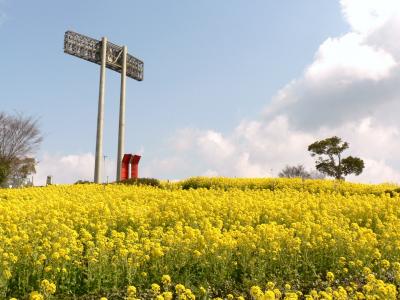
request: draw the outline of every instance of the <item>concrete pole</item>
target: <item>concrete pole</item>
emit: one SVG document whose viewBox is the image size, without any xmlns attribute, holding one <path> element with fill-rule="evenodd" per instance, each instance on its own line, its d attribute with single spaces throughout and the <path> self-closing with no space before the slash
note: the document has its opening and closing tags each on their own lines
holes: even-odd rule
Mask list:
<svg viewBox="0 0 400 300">
<path fill-rule="evenodd" d="M 100 77 L 99 94 L 98 111 L 97 124 L 96 147 L 95 161 L 94 180 L 95 183 L 101 183 L 102 165 L 101 167 L 102 157 L 103 132 L 104 110 L 104 106 L 105 84 L 106 58 L 107 42 L 107 38 L 103 36 L 102 41 L 101 60 Z"/>
<path fill-rule="evenodd" d="M 117 171 L 116 178 L 119 182 L 121 178 L 121 168 L 122 158 L 124 153 L 125 133 L 125 114 L 126 92 L 126 80 L 127 58 L 127 47 L 123 46 L 122 60 L 121 79 L 120 103 L 119 120 L 119 127 L 118 146 L 117 167 Z"/>
</svg>

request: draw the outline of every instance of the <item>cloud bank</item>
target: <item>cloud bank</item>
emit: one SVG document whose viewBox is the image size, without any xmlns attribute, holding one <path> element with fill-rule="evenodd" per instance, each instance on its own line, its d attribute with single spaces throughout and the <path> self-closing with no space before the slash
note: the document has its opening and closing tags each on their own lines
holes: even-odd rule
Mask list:
<svg viewBox="0 0 400 300">
<path fill-rule="evenodd" d="M 45 153 L 39 161 L 37 168 L 37 172 L 34 176 L 34 185 L 45 185 L 47 176 L 52 176 L 52 182 L 56 184 L 60 184 L 73 183 L 79 180 L 93 181 L 94 163 L 95 159 L 93 153 L 87 153 L 71 155 L 52 155 Z M 105 169 L 103 172 L 103 181 L 106 182 L 108 176 L 110 181 L 114 179 L 111 175 L 115 176 L 115 164 L 107 159 L 105 162 Z"/>
</svg>

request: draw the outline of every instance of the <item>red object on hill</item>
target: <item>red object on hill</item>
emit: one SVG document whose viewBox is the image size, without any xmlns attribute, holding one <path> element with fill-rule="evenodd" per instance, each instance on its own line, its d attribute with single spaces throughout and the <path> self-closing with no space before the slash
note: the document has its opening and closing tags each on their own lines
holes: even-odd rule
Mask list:
<svg viewBox="0 0 400 300">
<path fill-rule="evenodd" d="M 121 180 L 125 180 L 129 178 L 129 167 L 132 156 L 132 154 L 124 154 L 122 161 L 121 172 Z"/>
<path fill-rule="evenodd" d="M 129 178 L 138 178 L 138 166 L 141 156 L 137 155 L 133 155 L 131 158 L 130 163 L 131 161 L 131 177 Z"/>
<path fill-rule="evenodd" d="M 137 155 L 128 154 L 124 154 L 121 164 L 121 181 L 126 180 L 130 178 L 134 178 L 137 179 L 138 177 L 138 166 L 141 156 Z M 130 175 L 129 172 L 129 167 L 130 169 Z"/>
</svg>

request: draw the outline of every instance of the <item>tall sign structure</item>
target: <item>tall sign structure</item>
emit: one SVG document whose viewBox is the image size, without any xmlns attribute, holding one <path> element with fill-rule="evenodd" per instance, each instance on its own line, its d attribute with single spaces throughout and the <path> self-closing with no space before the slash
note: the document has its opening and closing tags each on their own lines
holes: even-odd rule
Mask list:
<svg viewBox="0 0 400 300">
<path fill-rule="evenodd" d="M 101 41 L 70 31 L 66 31 L 64 38 L 64 52 L 83 59 L 100 65 L 100 79 L 98 107 L 97 126 L 94 182 L 100 183 L 101 179 L 102 163 L 103 126 L 104 112 L 105 78 L 105 69 L 108 68 L 120 73 L 121 77 L 120 103 L 119 120 L 118 148 L 117 165 L 117 181 L 121 180 L 121 168 L 122 158 L 124 151 L 125 127 L 125 116 L 126 76 L 139 81 L 143 80 L 144 63 L 140 60 L 127 53 L 127 46 L 118 46 L 107 41 L 107 37 L 103 37 Z"/>
</svg>

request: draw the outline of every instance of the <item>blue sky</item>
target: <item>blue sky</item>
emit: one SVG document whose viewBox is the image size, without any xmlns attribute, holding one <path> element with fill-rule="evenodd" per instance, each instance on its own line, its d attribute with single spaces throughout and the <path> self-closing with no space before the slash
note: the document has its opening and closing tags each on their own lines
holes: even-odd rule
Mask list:
<svg viewBox="0 0 400 300">
<path fill-rule="evenodd" d="M 59 182 L 73 182 L 81 177 L 91 177 L 90 161 L 83 171 L 73 172 L 82 164 L 66 166 L 65 159 L 92 159 L 90 155 L 94 153 L 98 94 L 99 66 L 76 58 L 63 53 L 63 35 L 66 30 L 71 30 L 99 39 L 104 36 L 114 43 L 127 45 L 129 53 L 143 60 L 145 64 L 144 82 L 138 82 L 129 79 L 127 85 L 126 135 L 126 152 L 139 152 L 143 154 L 141 165 L 144 175 L 160 178 L 182 178 L 194 175 L 259 176 L 264 172 L 243 173 L 222 167 L 231 163 L 223 154 L 217 162 L 207 159 L 209 154 L 199 153 L 196 149 L 204 136 L 215 144 L 221 142 L 236 149 L 242 145 L 238 155 L 248 154 L 251 163 L 261 166 L 257 169 L 272 173 L 289 162 L 285 156 L 279 164 L 266 161 L 260 161 L 245 141 L 234 141 L 237 130 L 243 123 L 260 122 L 267 126 L 269 121 L 283 114 L 281 108 L 275 108 L 273 99 L 293 81 L 303 80 L 305 70 L 318 58 L 318 50 L 329 38 L 342 37 L 356 30 L 346 11 L 346 1 L 317 0 L 287 1 L 118 1 L 118 5 L 111 1 L 21 1 L 1 0 L 0 5 L 1 66 L 0 71 L 0 110 L 12 113 L 16 111 L 39 117 L 44 140 L 39 153 L 39 177 L 45 174 L 62 172 L 54 166 L 50 167 L 44 164 L 56 165 L 58 160 L 63 161 L 62 168 L 69 175 L 59 176 Z M 104 154 L 109 157 L 108 176 L 113 177 L 112 171 L 117 149 L 117 135 L 120 75 L 108 69 L 106 81 Z M 288 125 L 293 130 L 309 134 L 313 130 Z M 198 138 L 187 145 L 176 147 L 194 137 Z M 325 128 L 322 120 L 314 128 Z M 304 156 L 293 155 L 301 163 L 310 164 L 297 158 Z M 359 118 L 365 121 L 368 115 L 364 114 Z M 265 109 L 274 111 L 273 115 L 266 113 Z M 308 90 L 301 88 L 299 95 Z M 218 149 L 226 154 L 230 150 Z M 293 150 L 305 152 L 304 148 Z M 215 152 L 212 147 L 206 151 Z"/>
</svg>

